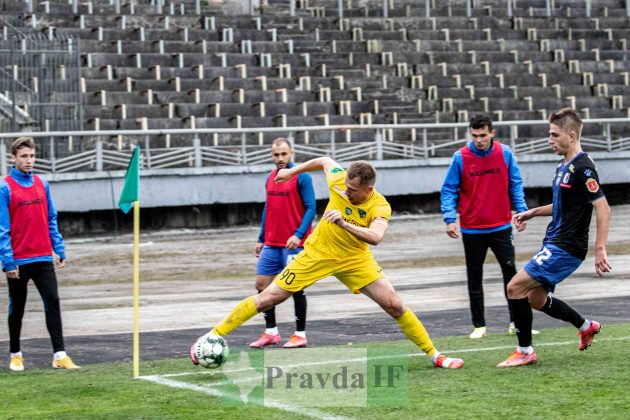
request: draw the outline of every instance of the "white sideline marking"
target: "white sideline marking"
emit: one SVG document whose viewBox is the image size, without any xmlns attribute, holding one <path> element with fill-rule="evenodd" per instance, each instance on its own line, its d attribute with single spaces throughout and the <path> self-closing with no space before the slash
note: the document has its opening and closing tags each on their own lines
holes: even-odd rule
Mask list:
<svg viewBox="0 0 630 420">
<path fill-rule="evenodd" d="M 189 372 L 184 372 L 171 374 L 157 375 L 163 378 L 196 375 L 208 375 L 225 372 L 226 373 L 238 372 L 251 369 L 251 367 L 246 368 L 229 370 L 213 370 Z M 457 350 L 447 350 L 440 353 L 446 354 L 470 353 L 477 352 L 500 350 L 507 350 L 514 349 L 516 345 L 509 345 L 507 346 L 501 346 L 463 349 Z M 336 364 L 342 362 L 360 362 L 365 360 L 365 358 L 353 358 L 355 359 L 334 360 L 315 362 L 311 362 L 299 363 L 285 366 L 288 368 L 332 364 Z M 577 340 L 572 341 L 540 343 L 536 344 L 536 347 L 572 345 L 577 345 Z M 619 341 L 630 340 L 630 336 L 622 336 L 624 337 L 606 338 L 598 338 L 597 342 Z M 401 357 L 398 355 L 385 355 L 381 356 L 370 357 L 370 360 L 377 360 L 395 358 Z M 408 356 L 424 356 L 424 353 L 412 353 Z M 220 385 L 225 384 L 221 382 L 214 385 Z"/>
<path fill-rule="evenodd" d="M 159 375 L 155 375 L 151 376 L 141 376 L 137 378 L 174 388 L 190 390 L 207 394 L 213 396 L 225 398 L 226 397 L 231 399 L 240 401 L 240 399 L 233 396 L 224 395 L 221 391 L 204 386 L 187 383 L 169 379 Z M 335 416 L 309 408 L 308 410 L 276 402 L 266 399 L 264 406 L 267 407 L 271 407 L 291 413 L 313 418 L 329 420 L 346 420 L 347 417 Z"/>
</svg>

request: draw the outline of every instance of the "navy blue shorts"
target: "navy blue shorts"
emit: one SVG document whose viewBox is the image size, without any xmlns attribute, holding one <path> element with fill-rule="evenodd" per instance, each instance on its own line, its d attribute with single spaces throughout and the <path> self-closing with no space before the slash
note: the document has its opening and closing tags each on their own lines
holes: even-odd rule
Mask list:
<svg viewBox="0 0 630 420">
<path fill-rule="evenodd" d="M 259 257 L 257 264 L 256 273 L 258 275 L 264 275 L 266 276 L 279 274 L 288 263 L 298 254 L 304 249 L 302 247 L 292 250 L 282 247 L 264 245 Z"/>
<path fill-rule="evenodd" d="M 552 244 L 545 244 L 541 249 L 523 268 L 531 277 L 542 284 L 549 292 L 553 293 L 557 284 L 561 282 L 574 272 L 581 264 L 583 260 L 577 258 L 566 251 Z"/>
</svg>

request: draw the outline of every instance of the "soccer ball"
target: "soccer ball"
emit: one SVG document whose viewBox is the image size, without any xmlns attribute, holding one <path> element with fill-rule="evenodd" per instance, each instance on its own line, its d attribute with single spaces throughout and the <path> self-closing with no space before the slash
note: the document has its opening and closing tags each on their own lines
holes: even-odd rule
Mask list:
<svg viewBox="0 0 630 420">
<path fill-rule="evenodd" d="M 223 337 L 210 333 L 208 333 L 200 337 L 193 345 L 190 350 L 190 356 L 193 364 L 200 365 L 205 368 L 214 369 L 221 367 L 227 359 L 229 354 L 229 348 L 227 342 Z"/>
</svg>

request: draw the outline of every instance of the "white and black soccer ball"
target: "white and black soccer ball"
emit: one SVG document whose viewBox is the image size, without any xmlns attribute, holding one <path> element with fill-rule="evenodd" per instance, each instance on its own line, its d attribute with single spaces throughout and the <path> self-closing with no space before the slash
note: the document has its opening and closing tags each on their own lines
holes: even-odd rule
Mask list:
<svg viewBox="0 0 630 420">
<path fill-rule="evenodd" d="M 200 337 L 192 346 L 190 352 L 191 359 L 194 364 L 211 369 L 215 369 L 221 367 L 227 359 L 229 355 L 229 348 L 227 342 L 223 337 L 210 333 L 208 333 Z"/>
</svg>

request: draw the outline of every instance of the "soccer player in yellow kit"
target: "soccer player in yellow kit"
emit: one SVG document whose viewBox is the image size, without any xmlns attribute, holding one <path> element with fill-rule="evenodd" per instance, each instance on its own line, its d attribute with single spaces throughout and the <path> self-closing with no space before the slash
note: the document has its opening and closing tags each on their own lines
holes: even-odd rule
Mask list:
<svg viewBox="0 0 630 420">
<path fill-rule="evenodd" d="M 330 200 L 320 222 L 304 244 L 304 250 L 294 258 L 264 291 L 241 301 L 211 332 L 216 335 L 225 336 L 257 314 L 281 303 L 297 291 L 302 290 L 325 277 L 334 276 L 354 293 L 362 293 L 376 302 L 391 316 L 395 319 L 406 336 L 425 352 L 436 367 L 459 368 L 463 365 L 463 360 L 442 355 L 435 348 L 425 328 L 415 314 L 402 302 L 371 253 L 368 245 L 378 245 L 385 235 L 392 209 L 384 197 L 374 189 L 376 171 L 368 162 L 362 161 L 353 162 L 346 171 L 329 157 L 320 157 L 290 168 L 278 170 L 275 182 L 284 182 L 303 172 L 324 170 L 330 194 Z M 197 364 L 196 357 L 191 349 L 192 362 Z"/>
</svg>

